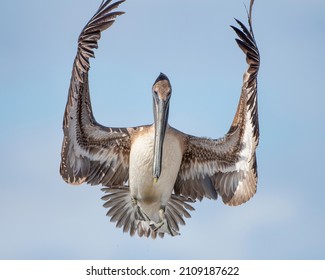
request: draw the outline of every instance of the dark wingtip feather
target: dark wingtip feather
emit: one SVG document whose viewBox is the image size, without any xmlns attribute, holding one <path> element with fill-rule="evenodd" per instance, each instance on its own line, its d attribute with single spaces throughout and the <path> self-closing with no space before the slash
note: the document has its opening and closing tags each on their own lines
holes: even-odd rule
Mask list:
<svg viewBox="0 0 325 280">
<path fill-rule="evenodd" d="M 253 35 L 252 22 L 252 12 L 254 1 L 255 0 L 251 0 L 250 3 L 250 5 L 248 17 L 248 22 L 250 27 L 250 31 Z"/>
<path fill-rule="evenodd" d="M 73 70 L 77 80 L 82 83 L 84 80 L 84 73 L 87 73 L 90 67 L 89 64 L 89 57 L 95 57 L 93 49 L 98 47 L 98 39 L 99 41 L 101 32 L 107 29 L 115 22 L 115 18 L 125 13 L 121 11 L 114 11 L 119 5 L 126 0 L 122 0 L 112 3 L 111 4 L 112 0 L 108 0 L 102 2 L 99 8 L 95 14 L 90 20 L 84 28 L 79 36 L 78 43 L 78 53 L 76 57 L 76 62 Z"/>
<path fill-rule="evenodd" d="M 248 20 L 249 29 L 239 20 L 235 18 L 235 20 L 239 26 L 240 28 L 231 25 L 231 27 L 235 32 L 238 37 L 239 38 L 235 39 L 238 45 L 245 54 L 246 54 L 247 58 L 247 62 L 250 66 L 248 70 L 249 73 L 257 72 L 259 63 L 259 53 L 254 36 L 252 25 L 252 10 L 254 2 L 254 0 L 251 0 L 249 9 L 248 11 L 246 7 Z"/>
</svg>

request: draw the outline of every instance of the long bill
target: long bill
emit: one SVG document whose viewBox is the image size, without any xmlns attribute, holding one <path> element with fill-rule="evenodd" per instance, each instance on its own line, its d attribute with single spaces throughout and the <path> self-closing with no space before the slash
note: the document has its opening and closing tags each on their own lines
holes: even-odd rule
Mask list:
<svg viewBox="0 0 325 280">
<path fill-rule="evenodd" d="M 160 176 L 162 169 L 162 162 L 163 146 L 165 135 L 166 130 L 168 122 L 169 104 L 169 97 L 167 100 L 163 100 L 158 97 L 156 97 L 154 101 L 154 110 L 155 124 L 154 122 L 155 128 L 154 148 L 153 163 L 153 174 L 154 182 L 157 182 Z"/>
</svg>

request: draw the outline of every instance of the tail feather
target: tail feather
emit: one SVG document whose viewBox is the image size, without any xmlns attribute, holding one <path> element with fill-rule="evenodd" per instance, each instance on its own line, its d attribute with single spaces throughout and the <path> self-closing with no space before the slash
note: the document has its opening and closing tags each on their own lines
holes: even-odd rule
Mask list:
<svg viewBox="0 0 325 280">
<path fill-rule="evenodd" d="M 110 216 L 110 221 L 116 223 L 116 227 L 123 228 L 123 232 L 128 232 L 132 237 L 136 232 L 139 237 L 151 237 L 154 239 L 158 236 L 162 238 L 167 233 L 173 236 L 179 235 L 179 224 L 186 225 L 183 217 L 187 218 L 191 217 L 187 210 L 193 211 L 195 209 L 187 202 L 193 202 L 183 197 L 172 194 L 171 198 L 165 208 L 165 216 L 167 223 L 166 225 L 159 226 L 154 222 L 150 220 L 147 216 L 131 197 L 129 187 L 127 186 L 122 186 L 118 187 L 111 187 L 101 189 L 106 193 L 102 198 L 105 202 L 103 206 L 108 209 L 107 216 Z"/>
</svg>

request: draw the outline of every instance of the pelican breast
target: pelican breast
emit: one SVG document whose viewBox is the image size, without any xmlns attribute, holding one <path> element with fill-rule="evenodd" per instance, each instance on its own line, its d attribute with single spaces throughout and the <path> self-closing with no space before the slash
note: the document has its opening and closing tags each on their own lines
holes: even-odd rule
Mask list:
<svg viewBox="0 0 325 280">
<path fill-rule="evenodd" d="M 152 174 L 153 162 L 154 140 L 154 126 L 144 127 L 132 137 L 132 143 L 130 152 L 129 169 L 129 183 L 131 195 L 138 200 L 142 208 L 147 208 L 146 205 L 152 209 L 148 212 L 153 212 L 153 208 L 165 206 L 170 198 L 179 170 L 182 160 L 184 149 L 182 144 L 183 140 L 181 135 L 176 133 L 172 128 L 168 127 L 166 132 L 163 146 L 162 165 L 162 172 L 157 182 L 154 182 Z M 154 203 L 157 207 L 152 207 Z M 150 213 L 146 214 L 150 216 Z"/>
</svg>

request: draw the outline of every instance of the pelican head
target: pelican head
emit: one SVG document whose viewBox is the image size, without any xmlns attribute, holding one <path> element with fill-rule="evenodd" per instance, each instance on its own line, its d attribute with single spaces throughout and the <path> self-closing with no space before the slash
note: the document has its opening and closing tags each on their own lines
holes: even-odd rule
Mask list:
<svg viewBox="0 0 325 280">
<path fill-rule="evenodd" d="M 169 106 L 170 96 L 171 98 L 172 89 L 169 80 L 165 74 L 161 73 L 160 74 L 153 85 L 152 89 L 153 99 L 154 126 L 155 128 L 154 148 L 153 171 L 153 175 L 154 181 L 158 180 L 160 176 L 162 167 L 162 160 L 163 144 L 165 136 L 166 129 L 168 124 Z"/>
</svg>

